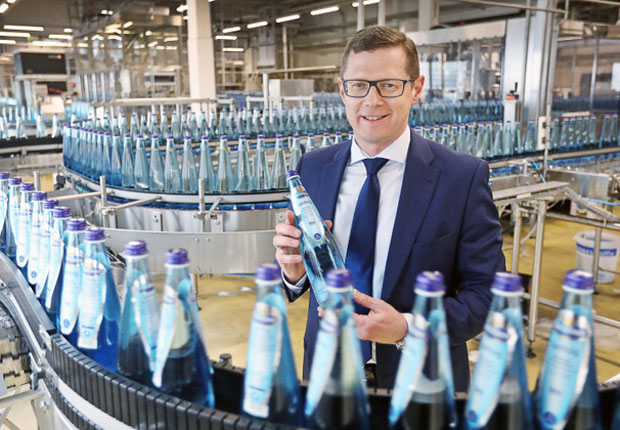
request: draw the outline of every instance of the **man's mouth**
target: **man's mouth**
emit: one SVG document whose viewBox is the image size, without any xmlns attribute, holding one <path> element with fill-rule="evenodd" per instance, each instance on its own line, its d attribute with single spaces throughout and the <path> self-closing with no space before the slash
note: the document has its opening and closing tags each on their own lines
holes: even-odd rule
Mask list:
<svg viewBox="0 0 620 430">
<path fill-rule="evenodd" d="M 375 116 L 367 115 L 362 115 L 362 118 L 369 121 L 378 121 L 388 116 L 387 114 L 385 115 L 373 115 Z"/>
</svg>

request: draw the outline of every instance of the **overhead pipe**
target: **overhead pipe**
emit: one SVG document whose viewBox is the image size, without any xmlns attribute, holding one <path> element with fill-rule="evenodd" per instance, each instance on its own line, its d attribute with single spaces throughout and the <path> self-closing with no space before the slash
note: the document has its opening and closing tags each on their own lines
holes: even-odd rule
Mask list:
<svg viewBox="0 0 620 430">
<path fill-rule="evenodd" d="M 566 11 L 561 9 L 542 8 L 531 6 L 515 4 L 499 2 L 490 1 L 482 0 L 453 0 L 453 1 L 465 3 L 484 5 L 490 6 L 510 8 L 525 10 L 529 10 L 545 12 L 564 15 Z M 602 0 L 596 0 L 599 1 L 604 1 Z"/>
</svg>

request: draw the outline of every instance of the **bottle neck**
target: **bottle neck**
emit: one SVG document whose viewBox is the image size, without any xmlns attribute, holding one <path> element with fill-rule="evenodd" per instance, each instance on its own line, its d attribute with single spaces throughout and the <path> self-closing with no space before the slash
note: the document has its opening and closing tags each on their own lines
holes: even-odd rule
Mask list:
<svg viewBox="0 0 620 430">
<path fill-rule="evenodd" d="M 279 292 L 280 284 L 280 280 L 270 281 L 266 281 L 256 280 L 257 292 L 257 300 L 261 300 L 265 297 L 270 294 L 277 293 Z"/>
<path fill-rule="evenodd" d="M 186 279 L 190 279 L 189 266 L 188 264 L 182 265 L 172 265 L 166 264 L 166 279 L 165 284 L 178 290 L 178 285 L 182 280 Z"/>
</svg>

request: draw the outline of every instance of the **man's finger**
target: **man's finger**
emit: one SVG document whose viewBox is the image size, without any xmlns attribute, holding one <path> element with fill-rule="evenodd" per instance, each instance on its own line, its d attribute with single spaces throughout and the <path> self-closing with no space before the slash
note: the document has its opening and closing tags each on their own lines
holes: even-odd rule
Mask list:
<svg viewBox="0 0 620 430">
<path fill-rule="evenodd" d="M 383 302 L 378 299 L 376 299 L 357 290 L 358 289 L 353 289 L 353 295 L 355 302 L 369 309 L 374 310 L 378 310 L 381 306 Z"/>
<path fill-rule="evenodd" d="M 322 318 L 324 315 L 324 311 L 322 307 L 321 306 L 317 306 L 317 310 L 318 316 Z"/>
<path fill-rule="evenodd" d="M 300 241 L 297 239 L 291 238 L 287 236 L 277 235 L 273 237 L 273 245 L 277 248 L 287 247 L 292 248 L 299 248 L 300 246 Z"/>
<path fill-rule="evenodd" d="M 276 234 L 279 235 L 287 236 L 291 237 L 298 238 L 301 236 L 301 231 L 294 226 L 288 224 L 280 223 L 276 225 Z"/>
<path fill-rule="evenodd" d="M 326 220 L 325 223 L 326 227 L 331 230 L 333 226 L 333 224 L 331 220 Z"/>
<path fill-rule="evenodd" d="M 302 256 L 299 254 L 288 254 L 283 251 L 279 248 L 276 252 L 276 257 L 277 261 L 281 264 L 298 264 L 303 262 Z"/>
<path fill-rule="evenodd" d="M 295 217 L 294 213 L 290 210 L 287 210 L 286 214 L 285 215 L 285 219 L 288 225 L 295 225 Z"/>
</svg>

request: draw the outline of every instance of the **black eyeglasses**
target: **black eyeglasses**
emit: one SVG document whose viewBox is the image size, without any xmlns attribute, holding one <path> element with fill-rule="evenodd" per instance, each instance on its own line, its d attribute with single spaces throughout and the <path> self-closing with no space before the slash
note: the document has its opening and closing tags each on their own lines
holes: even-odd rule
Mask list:
<svg viewBox="0 0 620 430">
<path fill-rule="evenodd" d="M 375 87 L 381 97 L 390 98 L 399 97 L 403 94 L 406 83 L 415 81 L 415 79 L 404 80 L 400 79 L 386 79 L 374 81 L 355 79 L 342 81 L 345 94 L 350 97 L 357 98 L 362 98 L 367 96 L 371 87 Z"/>
</svg>

